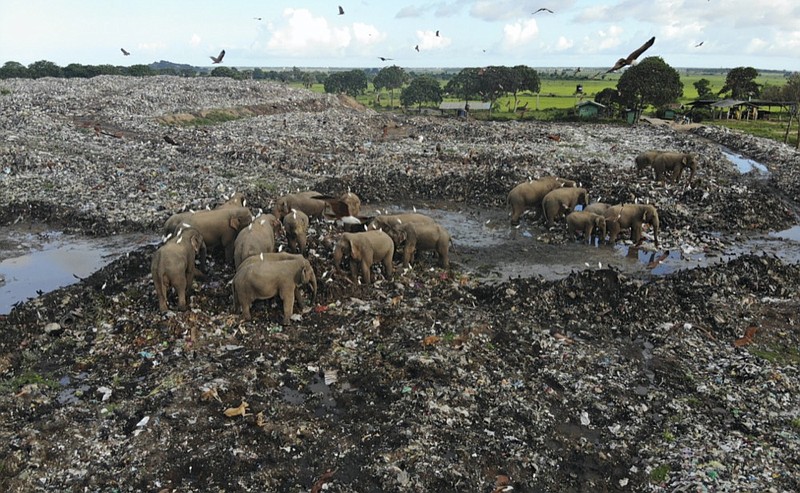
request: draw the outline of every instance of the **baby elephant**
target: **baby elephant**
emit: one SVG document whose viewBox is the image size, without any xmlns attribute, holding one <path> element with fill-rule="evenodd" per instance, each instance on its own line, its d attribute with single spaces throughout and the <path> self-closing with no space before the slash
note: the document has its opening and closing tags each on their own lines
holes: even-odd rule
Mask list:
<svg viewBox="0 0 800 493">
<path fill-rule="evenodd" d="M 568 228 L 568 232 L 572 240 L 576 240 L 576 231 L 582 231 L 584 235 L 584 239 L 590 244 L 592 243 L 592 233 L 596 232 L 599 238 L 599 244 L 604 241 L 606 234 L 606 220 L 604 216 L 590 212 L 582 211 L 576 211 L 569 214 L 566 219 Z"/>
<path fill-rule="evenodd" d="M 167 296 L 170 286 L 174 287 L 178 296 L 178 310 L 185 311 L 187 307 L 187 295 L 192 285 L 195 273 L 195 256 L 205 247 L 202 236 L 197 230 L 191 228 L 180 230 L 176 236 L 170 238 L 154 253 L 151 264 L 151 271 L 156 293 L 158 299 L 160 312 L 168 312 Z"/>
<path fill-rule="evenodd" d="M 307 236 L 309 225 L 309 218 L 304 212 L 294 209 L 290 213 L 283 217 L 283 226 L 290 251 L 297 251 L 302 255 L 305 251 L 307 243 Z"/>
<path fill-rule="evenodd" d="M 371 266 L 378 261 L 383 263 L 386 278 L 391 279 L 393 272 L 392 260 L 394 253 L 394 242 L 388 234 L 380 230 L 372 230 L 367 232 L 357 233 L 343 233 L 336 245 L 334 252 L 334 265 L 337 271 L 341 270 L 341 262 L 344 256 L 350 256 L 351 277 L 355 283 L 358 279 L 358 265 L 360 264 L 362 277 L 365 283 L 372 283 Z"/>
<path fill-rule="evenodd" d="M 276 218 L 271 214 L 265 214 L 256 218 L 245 228 L 238 233 L 234 242 L 234 262 L 236 269 L 248 257 L 264 252 L 275 252 L 275 239 L 274 228 L 279 224 Z"/>
<path fill-rule="evenodd" d="M 284 260 L 272 260 L 266 259 L 259 255 L 250 257 L 240 265 L 233 279 L 234 310 L 241 308 L 242 317 L 246 320 L 251 320 L 251 313 L 250 309 L 253 301 L 260 299 L 270 299 L 278 295 L 283 302 L 283 324 L 290 324 L 297 289 L 309 283 L 312 287 L 313 299 L 316 295 L 316 277 L 310 262 L 303 258 L 288 258 Z"/>
<path fill-rule="evenodd" d="M 389 232 L 396 246 L 404 243 L 404 253 L 403 258 L 404 266 L 408 267 L 415 255 L 416 251 L 435 251 L 439 258 L 440 266 L 445 269 L 449 268 L 449 249 L 451 238 L 449 233 L 445 228 L 438 224 L 405 223 L 395 226 L 395 228 Z"/>
</svg>

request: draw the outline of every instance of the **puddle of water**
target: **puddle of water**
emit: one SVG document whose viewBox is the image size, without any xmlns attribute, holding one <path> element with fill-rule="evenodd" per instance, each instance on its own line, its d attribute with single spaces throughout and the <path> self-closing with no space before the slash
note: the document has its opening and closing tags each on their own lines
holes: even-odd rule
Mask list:
<svg viewBox="0 0 800 493">
<path fill-rule="evenodd" d="M 789 229 L 777 232 L 771 232 L 770 235 L 776 237 L 795 241 L 800 243 L 800 224 Z"/>
<path fill-rule="evenodd" d="M 548 280 L 562 279 L 574 271 L 611 267 L 629 276 L 646 279 L 670 274 L 679 270 L 709 266 L 749 253 L 775 255 L 789 263 L 800 263 L 800 246 L 783 240 L 785 234 L 800 234 L 800 227 L 779 233 L 780 237 L 742 238 L 723 252 L 707 253 L 687 245 L 684 250 L 674 245 L 668 250 L 663 249 L 656 250 L 650 242 L 639 248 L 618 243 L 614 246 L 595 246 L 577 242 L 551 245 L 539 240 L 542 230 L 539 224 L 531 225 L 530 220 L 524 217 L 519 228 L 511 227 L 506 209 L 486 209 L 468 208 L 453 210 L 453 204 L 416 204 L 418 212 L 431 216 L 451 233 L 453 240 L 451 260 L 481 280 L 490 282 L 503 281 L 513 278 L 539 276 Z M 392 205 L 380 208 L 386 214 L 412 210 L 411 206 Z"/>
<path fill-rule="evenodd" d="M 765 174 L 769 174 L 768 168 L 763 164 L 754 160 L 747 158 L 740 154 L 736 153 L 730 149 L 721 146 L 721 151 L 723 155 L 737 167 L 740 173 L 744 174 L 755 170 L 759 173 Z"/>
<path fill-rule="evenodd" d="M 139 234 L 128 234 L 105 238 L 90 238 L 67 235 L 41 227 L 17 225 L 9 228 L 0 228 L 0 314 L 8 314 L 15 303 L 36 297 L 41 293 L 48 292 L 78 282 L 79 278 L 85 278 L 103 267 L 120 255 L 155 241 L 151 236 Z"/>
</svg>

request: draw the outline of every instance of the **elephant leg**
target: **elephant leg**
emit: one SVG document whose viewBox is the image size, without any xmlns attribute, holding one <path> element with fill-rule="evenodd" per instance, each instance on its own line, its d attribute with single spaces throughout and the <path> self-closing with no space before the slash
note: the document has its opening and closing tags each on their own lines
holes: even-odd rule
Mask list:
<svg viewBox="0 0 800 493">
<path fill-rule="evenodd" d="M 369 284 L 372 282 L 371 277 L 371 267 L 372 263 L 365 258 L 361 258 L 361 272 L 364 284 Z"/>
<path fill-rule="evenodd" d="M 291 317 L 293 313 L 295 287 L 290 287 L 282 290 L 281 297 L 283 300 L 283 325 L 288 325 L 291 321 Z"/>
<path fill-rule="evenodd" d="M 251 308 L 252 300 L 244 296 L 240 296 L 239 300 L 239 304 L 241 308 L 242 316 L 243 320 L 251 320 Z"/>
<path fill-rule="evenodd" d="M 188 287 L 186 278 L 181 278 L 176 280 L 173 284 L 176 290 L 178 297 L 178 310 L 183 311 L 187 311 L 187 295 L 186 295 Z"/>
<path fill-rule="evenodd" d="M 167 297 L 168 287 L 163 280 L 157 279 L 155 283 L 155 288 L 158 300 L 159 306 L 159 311 L 162 313 L 168 311 Z"/>
<path fill-rule="evenodd" d="M 387 280 L 391 280 L 393 276 L 393 272 L 392 255 L 387 255 L 383 260 L 383 264 L 386 275 Z"/>
<path fill-rule="evenodd" d="M 358 278 L 359 264 L 364 262 L 363 260 L 359 261 L 351 257 L 349 262 L 350 264 L 350 271 L 351 277 L 354 283 L 358 283 Z"/>
<path fill-rule="evenodd" d="M 226 262 L 230 264 L 233 263 L 234 259 L 234 243 L 232 240 L 231 242 L 225 245 L 225 256 Z"/>
</svg>

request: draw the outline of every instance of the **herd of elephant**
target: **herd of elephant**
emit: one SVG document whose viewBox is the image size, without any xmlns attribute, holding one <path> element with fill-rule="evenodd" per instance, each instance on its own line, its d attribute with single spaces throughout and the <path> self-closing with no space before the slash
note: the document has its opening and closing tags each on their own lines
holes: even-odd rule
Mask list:
<svg viewBox="0 0 800 493">
<path fill-rule="evenodd" d="M 523 213 L 529 210 L 535 212 L 540 209 L 544 220 L 548 227 L 553 226 L 558 219 L 565 217 L 569 236 L 575 241 L 577 232 L 581 232 L 588 243 L 593 243 L 593 234 L 599 238 L 598 242 L 602 242 L 608 234 L 608 244 L 614 244 L 621 230 L 630 230 L 630 238 L 635 244 L 642 240 L 642 225 L 647 224 L 652 225 L 654 242 L 658 246 L 659 219 L 657 209 L 651 204 L 609 204 L 598 202 L 590 203 L 589 193 L 585 188 L 577 186 L 575 181 L 552 176 L 542 178 L 521 183 L 513 188 L 507 198 L 507 203 L 511 208 L 511 225 L 517 225 Z M 640 174 L 652 167 L 656 180 L 664 182 L 668 176 L 671 182 L 677 182 L 685 168 L 690 168 L 689 181 L 693 180 L 697 165 L 697 158 L 693 154 L 661 151 L 647 151 L 635 157 L 636 173 Z M 582 211 L 575 211 L 576 205 L 583 205 Z"/>
<path fill-rule="evenodd" d="M 171 286 L 177 293 L 179 310 L 187 310 L 187 296 L 197 271 L 195 259 L 199 259 L 201 271 L 205 270 L 207 248 L 224 248 L 226 262 L 234 264 L 236 270 L 232 281 L 234 311 L 241 310 L 242 318 L 251 319 L 251 305 L 256 300 L 280 297 L 283 303 L 283 323 L 288 324 L 293 313 L 295 298 L 303 305 L 301 287 L 310 286 L 314 297 L 317 291 L 317 279 L 312 265 L 305 256 L 310 218 L 335 217 L 358 232 L 342 232 L 336 241 L 333 254 L 335 270 L 340 273 L 343 259 L 349 259 L 351 280 L 358 282 L 359 274 L 365 283 L 372 283 L 372 264 L 382 263 L 387 280 L 393 276 L 393 257 L 397 247 L 403 245 L 403 264 L 408 268 L 417 251 L 435 251 L 442 267 L 449 268 L 450 233 L 432 218 L 423 214 L 411 213 L 378 216 L 367 222 L 360 214 L 361 201 L 356 194 L 348 192 L 337 198 L 323 195 L 315 191 L 306 191 L 279 197 L 271 213 L 253 216 L 242 194 L 238 193 L 214 209 L 178 213 L 171 216 L 164 225 L 165 242 L 153 254 L 151 270 L 160 312 L 168 311 L 167 295 Z M 276 251 L 276 233 L 283 230 L 289 251 Z"/>
<path fill-rule="evenodd" d="M 333 259 L 335 271 L 341 272 L 342 260 L 349 259 L 352 282 L 372 283 L 372 264 L 381 263 L 387 280 L 393 276 L 393 258 L 396 250 L 403 247 L 403 265 L 407 268 L 418 250 L 436 251 L 441 268 L 449 268 L 450 233 L 431 217 L 414 212 L 365 218 L 360 216 L 361 202 L 356 194 L 348 192 L 337 198 L 310 191 L 286 195 L 278 198 L 272 212 L 253 216 L 242 194 L 238 193 L 214 209 L 178 213 L 171 216 L 164 225 L 165 241 L 153 255 L 151 270 L 160 311 L 168 311 L 167 295 L 171 286 L 177 293 L 179 310 L 187 310 L 187 294 L 198 271 L 194 263 L 198 256 L 201 270 L 205 269 L 207 248 L 223 248 L 227 262 L 234 264 L 236 270 L 232 281 L 234 311 L 240 310 L 244 319 L 251 319 L 251 306 L 254 301 L 279 296 L 283 302 L 283 323 L 290 323 L 296 298 L 302 306 L 301 288 L 308 285 L 316 297 L 317 279 L 311 264 L 305 257 L 310 218 L 336 217 L 345 227 L 355 225 L 354 232 L 341 232 L 335 244 Z M 541 210 L 545 222 L 549 227 L 565 216 L 569 236 L 574 240 L 579 231 L 590 244 L 596 234 L 601 243 L 608 234 L 608 244 L 614 244 L 621 230 L 630 230 L 630 238 L 635 244 L 641 241 L 643 224 L 652 226 L 654 243 L 658 246 L 659 218 L 655 206 L 647 204 L 618 204 L 590 203 L 588 191 L 574 181 L 553 176 L 515 185 L 506 199 L 511 208 L 511 225 L 517 225 L 524 212 Z M 698 160 L 693 155 L 670 152 L 648 151 L 635 158 L 637 173 L 652 167 L 657 180 L 664 180 L 667 174 L 673 182 L 678 180 L 684 168 L 690 167 L 692 180 Z M 276 231 L 284 232 L 288 252 L 276 248 Z M 577 205 L 583 205 L 583 210 L 574 211 Z"/>
</svg>

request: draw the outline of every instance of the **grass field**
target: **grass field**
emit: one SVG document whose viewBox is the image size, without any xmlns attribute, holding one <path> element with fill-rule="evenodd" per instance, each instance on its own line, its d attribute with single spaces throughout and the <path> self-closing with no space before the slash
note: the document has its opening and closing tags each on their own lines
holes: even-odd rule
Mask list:
<svg viewBox="0 0 800 493">
<path fill-rule="evenodd" d="M 509 96 L 498 99 L 496 109 L 492 111 L 492 119 L 516 119 L 522 117 L 526 119 L 549 120 L 564 117 L 580 100 L 576 94 L 576 85 L 583 85 L 583 100 L 592 100 L 601 91 L 606 88 L 615 88 L 619 79 L 620 74 L 609 74 L 603 79 L 541 79 L 541 89 L 538 95 L 527 92 L 518 96 L 520 106 L 525 106 L 526 112 L 511 113 L 513 98 Z M 788 115 L 777 108 L 772 108 L 772 121 L 712 120 L 703 123 L 725 126 L 763 137 L 769 138 L 783 142 Z M 694 83 L 704 78 L 709 81 L 711 90 L 715 93 L 719 92 L 725 84 L 725 74 L 717 73 L 701 74 L 680 74 L 684 87 L 683 96 L 678 102 L 682 104 L 696 100 L 698 95 Z M 390 94 L 386 91 L 382 91 L 380 105 L 376 104 L 374 89 L 370 83 L 366 92 L 356 99 L 364 105 L 379 111 L 390 111 Z M 779 73 L 761 74 L 756 80 L 760 84 L 765 85 L 782 86 L 786 79 Z M 394 93 L 394 110 L 400 110 L 399 96 L 401 92 L 397 89 Z M 315 84 L 311 89 L 317 92 L 324 92 L 323 84 Z M 794 129 L 789 137 L 789 143 L 794 144 L 797 139 Z"/>
</svg>

